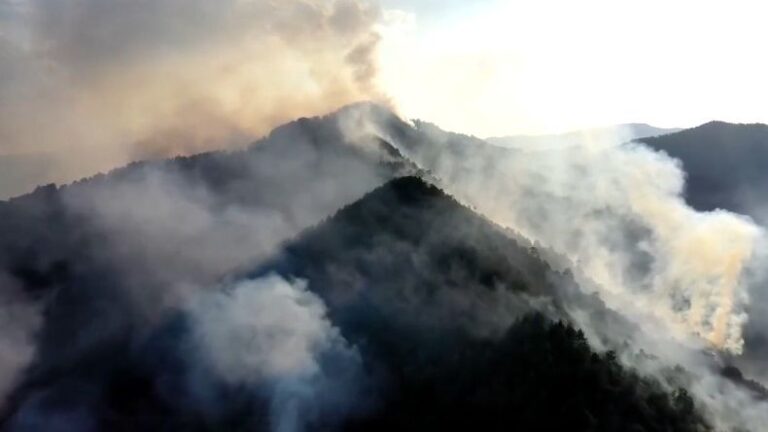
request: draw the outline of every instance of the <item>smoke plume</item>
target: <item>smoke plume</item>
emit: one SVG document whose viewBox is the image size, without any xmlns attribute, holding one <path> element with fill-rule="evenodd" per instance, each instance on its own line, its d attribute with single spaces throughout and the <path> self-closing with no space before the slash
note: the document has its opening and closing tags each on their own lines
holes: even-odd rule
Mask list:
<svg viewBox="0 0 768 432">
<path fill-rule="evenodd" d="M 359 353 L 344 340 L 337 329 L 328 321 L 326 308 L 322 300 L 306 289 L 306 282 L 299 280 L 290 283 L 274 274 L 260 279 L 242 281 L 205 297 L 192 305 L 193 327 L 192 336 L 204 360 L 221 380 L 230 385 L 240 384 L 251 387 L 267 387 L 270 400 L 270 429 L 276 432 L 298 432 L 319 421 L 332 422 L 355 408 L 357 395 L 355 386 L 360 385 L 362 364 Z"/>
<path fill-rule="evenodd" d="M 282 127 L 248 149 L 153 162 L 139 163 L 60 188 L 49 187 L 0 206 L 5 225 L 0 233 L 0 269 L 23 279 L 19 284 L 24 292 L 52 293 L 38 302 L 9 301 L 0 312 L 9 311 L 9 325 L 4 327 L 3 340 L 14 346 L 0 365 L 13 401 L 4 407 L 17 431 L 46 428 L 60 415 L 77 415 L 73 422 L 99 422 L 99 393 L 110 381 L 116 365 L 129 360 L 139 371 L 145 359 L 155 359 L 166 351 L 171 358 L 183 350 L 172 344 L 153 345 L 153 339 L 170 332 L 174 341 L 182 339 L 172 325 L 180 310 L 192 303 L 220 304 L 211 288 L 270 257 L 287 240 L 390 179 L 401 169 L 376 143 L 346 142 L 342 130 L 344 111 L 332 117 L 299 120 Z M 269 398 L 276 412 L 302 411 L 301 418 L 314 419 L 317 414 L 327 423 L 346 412 L 346 392 L 324 394 L 321 415 L 319 405 L 306 402 L 320 392 L 356 381 L 354 366 L 326 370 L 326 364 L 347 365 L 355 350 L 318 349 L 316 362 L 321 365 L 319 372 L 308 371 L 276 377 L 272 370 L 257 383 L 221 376 L 214 367 L 203 375 L 218 377 L 192 380 L 204 383 L 200 405 L 190 405 L 182 399 L 174 409 L 205 413 L 221 383 L 235 387 L 244 386 Z M 60 368 L 91 361 L 94 365 L 85 377 L 75 370 L 61 375 Z M 176 375 L 181 367 L 152 363 L 148 373 Z M 213 412 L 224 415 L 235 410 L 224 407 Z M 61 397 L 69 401 L 62 407 L 58 403 Z M 84 396 L 71 398 L 71 390 Z M 169 403 L 164 396 L 157 404 Z"/>
<path fill-rule="evenodd" d="M 505 150 L 479 145 L 468 154 L 460 154 L 450 144 L 451 136 L 423 123 L 418 126 L 436 146 L 412 145 L 409 151 L 416 160 L 434 173 L 446 189 L 493 220 L 567 256 L 587 278 L 583 285 L 594 286 L 614 309 L 623 311 L 642 321 L 664 323 L 667 330 L 685 339 L 692 335 L 702 339 L 714 347 L 738 353 L 743 349 L 742 327 L 748 318 L 745 311 L 749 290 L 748 270 L 763 233 L 749 218 L 723 211 L 697 212 L 687 206 L 682 196 L 684 175 L 678 163 L 662 154 L 636 144 L 619 145 L 620 139 L 550 150 Z"/>
<path fill-rule="evenodd" d="M 502 149 L 470 137 L 446 133 L 427 123 L 416 122 L 414 131 L 407 128 L 379 130 L 399 144 L 403 151 L 432 173 L 440 185 L 480 213 L 567 258 L 566 263 L 550 262 L 571 267 L 582 289 L 596 293 L 612 309 L 636 324 L 637 331 L 607 325 L 577 302 L 563 304 L 574 322 L 590 336 L 590 342 L 598 349 L 618 349 L 623 363 L 648 375 L 662 378 L 670 390 L 683 385 L 696 397 L 718 430 L 759 430 L 765 422 L 765 405 L 756 401 L 753 393 L 726 379 L 719 373 L 724 361 L 715 352 L 741 354 L 745 347 L 745 333 L 759 344 L 766 338 L 759 324 L 747 326 L 750 312 L 758 314 L 751 321 L 762 322 L 758 312 L 765 310 L 764 293 L 765 232 L 748 217 L 721 210 L 700 213 L 687 205 L 683 196 L 685 176 L 679 162 L 639 144 L 629 143 L 620 135 L 610 139 L 545 149 L 530 148 Z M 747 364 L 765 365 L 765 358 L 750 358 Z M 687 372 L 681 376 L 675 365 L 682 365 Z"/>
<path fill-rule="evenodd" d="M 322 114 L 345 104 L 364 99 L 383 99 L 377 88 L 375 55 L 379 37 L 374 27 L 379 19 L 379 8 L 365 0 L 211 1 L 160 0 L 151 2 L 124 0 L 3 0 L 0 7 L 0 158 L 25 162 L 3 171 L 1 197 L 18 194 L 46 181 L 65 182 L 138 159 L 190 153 L 245 144 L 283 122 L 302 116 Z"/>
</svg>

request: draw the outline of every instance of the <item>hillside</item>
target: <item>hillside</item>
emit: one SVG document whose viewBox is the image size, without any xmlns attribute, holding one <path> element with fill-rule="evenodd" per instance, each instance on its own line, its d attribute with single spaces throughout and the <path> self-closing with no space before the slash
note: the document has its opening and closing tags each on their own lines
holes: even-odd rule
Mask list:
<svg viewBox="0 0 768 432">
<path fill-rule="evenodd" d="M 308 280 L 310 290 L 318 292 L 335 314 L 355 305 L 363 297 L 368 301 L 387 305 L 390 314 L 428 322 L 434 327 L 455 326 L 468 332 L 485 335 L 498 335 L 514 319 L 534 309 L 536 304 L 553 309 L 556 291 L 575 288 L 575 283 L 567 277 L 556 273 L 540 258 L 535 248 L 498 227 L 460 204 L 437 188 L 416 177 L 403 177 L 394 180 L 368 194 L 362 199 L 342 209 L 324 223 L 305 232 L 287 244 L 279 255 L 247 276 L 256 277 L 275 272 L 287 277 L 296 277 Z"/>
<path fill-rule="evenodd" d="M 330 308 L 329 314 L 349 342 L 359 347 L 368 369 L 385 378 L 381 400 L 372 415 L 353 421 L 348 430 L 436 429 L 539 430 L 706 430 L 705 422 L 695 412 L 692 401 L 683 391 L 668 396 L 654 380 L 643 378 L 619 366 L 610 352 L 601 356 L 591 351 L 582 333 L 567 324 L 568 316 L 557 303 L 567 295 L 561 291 L 577 288 L 569 275 L 555 272 L 538 255 L 537 250 L 464 207 L 438 189 L 415 177 L 392 180 L 291 242 L 277 258 L 248 275 L 257 278 L 273 272 L 309 280 L 309 289 L 320 294 Z M 597 315 L 610 314 L 601 303 L 595 304 L 571 291 L 572 299 Z M 622 325 L 620 318 L 613 318 L 612 325 Z M 550 409 L 558 411 L 558 416 L 550 416 Z M 551 322 L 553 316 L 566 321 Z"/>
<path fill-rule="evenodd" d="M 375 430 L 450 429 L 517 430 L 563 429 L 581 431 L 646 430 L 709 431 L 684 390 L 667 393 L 658 382 L 622 368 L 611 352 L 600 354 L 591 351 L 583 334 L 567 323 L 568 317 L 558 304 L 558 291 L 574 288 L 570 275 L 553 272 L 531 247 L 521 243 L 419 178 L 405 177 L 388 182 L 291 241 L 276 256 L 245 275 L 231 275 L 222 287 L 235 286 L 243 280 L 265 280 L 279 275 L 287 280 L 307 280 L 307 289 L 319 295 L 328 308 L 328 318 L 363 362 L 354 382 L 361 387 L 348 414 L 338 419 L 308 416 L 306 430 Z M 209 369 L 188 345 L 194 333 L 195 317 L 183 309 L 140 337 L 126 332 L 106 333 L 101 341 L 72 357 L 58 350 L 44 349 L 21 387 L 14 393 L 7 423 L 15 430 L 77 413 L 73 424 L 90 424 L 99 430 L 262 430 L 270 424 L 272 399 L 268 382 L 229 382 Z M 335 363 L 318 363 L 329 379 L 345 380 L 339 369 L 345 360 L 337 358 Z M 593 304 L 596 313 L 607 313 L 600 304 Z M 208 396 L 195 396 L 201 387 Z"/>
<path fill-rule="evenodd" d="M 111 430 L 261 430 L 273 426 L 276 410 L 312 430 L 372 430 L 451 427 L 530 430 L 538 427 L 577 430 L 709 430 L 697 403 L 682 390 L 688 373 L 677 370 L 659 381 L 624 366 L 617 356 L 637 354 L 631 343 L 638 328 L 576 285 L 567 258 L 494 223 L 431 184 L 451 184 L 478 171 L 518 175 L 498 162 L 516 160 L 518 153 L 472 137 L 449 133 L 425 122 L 406 123 L 381 106 L 356 105 L 322 118 L 302 119 L 282 127 L 246 150 L 138 163 L 66 187 L 47 186 L 0 205 L 0 281 L 15 289 L 14 301 L 40 311 L 40 327 L 26 330 L 34 350 L 9 390 L 1 421 L 12 430 L 38 430 L 64 418 L 76 429 Z M 258 361 L 278 352 L 278 365 L 310 350 L 309 366 L 296 375 L 263 377 Z M 479 182 L 459 190 L 467 198 L 485 186 Z M 528 208 L 535 196 L 519 195 L 520 208 Z M 305 345 L 301 337 L 321 338 Z"/>
</svg>

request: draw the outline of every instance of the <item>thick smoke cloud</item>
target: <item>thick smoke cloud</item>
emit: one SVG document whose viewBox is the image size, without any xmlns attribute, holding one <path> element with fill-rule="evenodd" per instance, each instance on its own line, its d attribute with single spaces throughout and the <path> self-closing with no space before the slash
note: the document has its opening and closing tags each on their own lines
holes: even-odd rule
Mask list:
<svg viewBox="0 0 768 432">
<path fill-rule="evenodd" d="M 244 385 L 250 387 L 266 387 L 270 402 L 270 429 L 276 432 L 292 432 L 301 431 L 321 419 L 325 422 L 337 420 L 355 408 L 361 395 L 355 394 L 362 380 L 362 361 L 357 351 L 346 342 L 335 327 L 328 321 L 326 308 L 321 299 L 306 289 L 306 282 L 299 280 L 291 282 L 274 275 L 258 279 L 242 281 L 196 301 L 191 307 L 193 324 L 192 337 L 205 364 L 211 368 L 219 379 L 230 385 Z"/>
<path fill-rule="evenodd" d="M 219 203 L 206 186 L 192 182 L 176 174 L 148 167 L 132 178 L 106 184 L 86 184 L 81 188 L 72 188 L 64 193 L 68 207 L 84 218 L 85 223 L 104 233 L 102 248 L 123 279 L 122 283 L 133 293 L 131 297 L 140 302 L 137 309 L 148 312 L 155 308 L 174 307 L 187 296 L 242 264 L 264 258 L 284 240 L 299 230 L 301 225 L 292 223 L 278 210 L 270 206 L 258 206 L 248 207 L 233 203 L 229 205 Z M 311 205 L 307 205 L 307 219 L 313 216 Z M 319 219 L 322 213 L 313 215 Z"/>
<path fill-rule="evenodd" d="M 99 391 L 109 382 L 114 367 L 127 359 L 140 363 L 172 348 L 149 346 L 152 338 L 164 333 L 184 307 L 201 299 L 216 304 L 221 297 L 211 292 L 224 280 L 258 264 L 278 251 L 283 243 L 408 168 L 373 141 L 348 142 L 342 132 L 355 122 L 353 112 L 343 111 L 331 117 L 306 119 L 285 125 L 251 147 L 243 150 L 136 164 L 57 189 L 50 187 L 0 206 L 4 222 L 0 268 L 21 278 L 24 292 L 53 293 L 35 302 L 10 299 L 1 311 L 16 314 L 16 305 L 24 306 L 22 318 L 8 315 L 13 325 L 4 326 L 2 338 L 14 346 L 1 366 L 6 391 L 15 390 L 13 402 L 3 406 L 16 428 L 37 430 L 59 416 L 77 416 L 72 422 L 98 422 Z M 306 401 L 312 395 L 354 380 L 354 367 L 326 370 L 324 364 L 347 364 L 353 353 L 334 348 L 317 353 L 322 373 L 303 373 L 252 386 L 262 395 L 265 391 L 281 412 L 297 409 L 308 422 L 318 416 L 329 423 L 346 411 L 346 394 L 341 392 L 323 396 L 324 407 Z M 216 391 L 204 391 L 197 406 L 182 404 L 178 409 L 204 413 Z M 94 361 L 95 371 L 85 378 L 73 370 L 61 376 L 60 368 Z M 239 387 L 221 376 L 210 385 L 210 378 L 193 379 L 206 390 L 219 389 L 220 382 Z M 148 366 L 152 373 L 164 373 L 162 364 Z M 63 408 L 56 403 L 63 397 L 69 402 Z M 228 407 L 222 407 L 214 413 L 229 413 Z M 70 397 L 72 391 L 84 397 Z"/>
<path fill-rule="evenodd" d="M 86 228 L 100 233 L 102 256 L 120 276 L 122 286 L 130 292 L 138 310 L 151 316 L 184 302 L 185 298 L 244 266 L 252 266 L 276 252 L 282 243 L 388 180 L 403 168 L 396 165 L 384 167 L 381 163 L 392 158 L 373 143 L 361 141 L 345 141 L 345 133 L 355 121 L 357 112 L 349 109 L 333 117 L 289 124 L 246 150 L 161 162 L 134 165 L 109 176 L 97 177 L 60 190 L 64 204 Z"/>
<path fill-rule="evenodd" d="M 754 393 L 723 378 L 720 372 L 723 362 L 718 353 L 741 353 L 744 348 L 744 330 L 750 314 L 763 310 L 762 297 L 765 239 L 763 229 L 746 217 L 724 211 L 698 212 L 688 206 L 682 196 L 685 175 L 677 161 L 637 144 L 623 144 L 624 137 L 550 149 L 499 149 L 469 137 L 447 134 L 428 124 L 416 122 L 417 133 L 401 130 L 390 135 L 407 153 L 435 176 L 437 182 L 464 202 L 496 222 L 568 258 L 559 264 L 572 268 L 581 288 L 597 293 L 609 307 L 636 324 L 636 330 L 606 324 L 575 301 L 563 304 L 574 322 L 586 332 L 595 347 L 618 350 L 621 360 L 630 367 L 665 380 L 671 390 L 680 385 L 689 389 L 706 410 L 708 417 L 718 429 L 760 430 L 767 420 L 764 404 L 756 401 Z M 682 365 L 685 371 L 682 375 L 675 365 Z M 751 359 L 764 366 L 765 359 Z"/>
<path fill-rule="evenodd" d="M 382 98 L 376 87 L 377 7 L 363 0 L 215 1 L 162 0 L 150 2 L 123 0 L 3 0 L 0 4 L 0 129 L 0 160 L 9 158 L 26 163 L 4 171 L 2 197 L 21 193 L 44 181 L 66 182 L 137 159 L 195 152 L 247 143 L 281 123 L 302 116 L 321 114 L 353 101 Z"/>
<path fill-rule="evenodd" d="M 449 191 L 501 225 L 510 227 L 533 241 L 542 243 L 567 256 L 596 287 L 612 308 L 636 315 L 636 319 L 653 323 L 659 321 L 682 339 L 695 335 L 718 349 L 741 352 L 743 343 L 742 327 L 746 321 L 749 267 L 763 235 L 762 229 L 745 217 L 722 211 L 702 213 L 688 207 L 681 196 L 685 176 L 674 160 L 640 145 L 617 145 L 622 139 L 542 151 L 505 151 L 479 146 L 475 154 L 459 156 L 449 145 L 450 136 L 422 124 L 422 128 L 438 146 L 412 146 L 410 151 L 417 160 L 432 172 Z"/>
</svg>

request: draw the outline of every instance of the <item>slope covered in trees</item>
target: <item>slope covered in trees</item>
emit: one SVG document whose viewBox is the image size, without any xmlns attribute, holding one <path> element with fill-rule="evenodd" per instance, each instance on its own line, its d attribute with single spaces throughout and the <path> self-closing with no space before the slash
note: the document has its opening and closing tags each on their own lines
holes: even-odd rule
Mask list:
<svg viewBox="0 0 768 432">
<path fill-rule="evenodd" d="M 349 422 L 347 430 L 457 430 L 690 431 L 709 430 L 690 397 L 682 389 L 670 394 L 652 379 L 643 378 L 619 365 L 612 353 L 598 354 L 590 349 L 583 334 L 562 320 L 551 321 L 552 317 L 568 318 L 556 302 L 574 283 L 567 274 L 555 273 L 531 247 L 472 212 L 419 178 L 407 177 L 389 182 L 289 244 L 278 258 L 250 275 L 255 277 L 272 272 L 308 279 L 310 289 L 319 293 L 330 307 L 329 313 L 348 341 L 360 349 L 369 371 L 384 381 L 378 382 L 380 398 L 369 414 Z M 601 304 L 591 304 L 593 314 L 606 313 Z"/>
<path fill-rule="evenodd" d="M 611 353 L 595 354 L 571 323 L 568 311 L 577 308 L 594 324 L 630 334 L 633 328 L 594 297 L 581 293 L 569 272 L 554 271 L 543 257 L 554 254 L 488 221 L 421 178 L 402 175 L 422 172 L 386 140 L 391 137 L 407 151 L 426 144 L 426 160 L 448 147 L 479 164 L 491 163 L 487 152 L 475 157 L 466 142 L 482 144 L 479 140 L 446 133 L 424 124 L 414 129 L 383 108 L 373 107 L 371 114 L 384 134 L 348 135 L 343 124 L 359 120 L 352 108 L 325 118 L 300 120 L 280 128 L 248 150 L 140 163 L 66 187 L 49 186 L 0 205 L 0 284 L 9 283 L 41 310 L 41 329 L 33 331 L 35 354 L 8 395 L 0 421 L 9 430 L 43 430 L 56 426 L 80 430 L 262 430 L 274 428 L 274 405 L 299 398 L 306 430 L 483 429 L 622 431 L 708 430 L 689 397 L 621 367 Z M 236 308 L 243 303 L 232 293 L 250 289 L 249 280 L 272 281 L 273 274 L 296 286 L 286 295 L 318 315 L 320 329 L 332 335 L 317 345 L 336 347 L 330 358 L 314 357 L 312 367 L 323 374 L 274 383 L 250 377 L 233 381 L 201 361 L 197 325 L 224 325 L 229 318 L 258 319 L 258 310 L 245 308 L 245 318 L 228 312 L 210 316 L 195 305 L 221 304 Z M 260 357 L 271 350 L 252 352 L 248 334 L 244 346 L 225 345 L 227 351 Z M 230 336 L 216 332 L 204 341 L 219 348 Z M 347 387 L 355 387 L 354 404 L 342 400 Z M 334 390 L 314 398 L 317 382 Z M 250 357 L 235 355 L 233 362 L 250 361 Z M 267 311 L 286 296 L 267 302 Z"/>
</svg>

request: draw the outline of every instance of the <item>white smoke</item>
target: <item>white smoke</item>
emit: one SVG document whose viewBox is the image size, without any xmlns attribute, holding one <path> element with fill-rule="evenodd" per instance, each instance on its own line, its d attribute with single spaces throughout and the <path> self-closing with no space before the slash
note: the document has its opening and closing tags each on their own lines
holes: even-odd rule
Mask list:
<svg viewBox="0 0 768 432">
<path fill-rule="evenodd" d="M 415 159 L 433 172 L 446 189 L 493 220 L 565 255 L 593 282 L 609 305 L 640 321 L 663 325 L 663 329 L 685 339 L 693 335 L 717 348 L 739 353 L 743 346 L 742 328 L 747 318 L 745 310 L 749 295 L 745 275 L 764 232 L 748 218 L 723 211 L 700 213 L 686 205 L 682 195 L 685 175 L 676 161 L 638 144 L 616 144 L 622 140 L 571 146 L 555 150 L 519 151 L 478 146 L 470 157 L 459 157 L 447 144 L 449 136 L 422 125 L 440 151 L 429 145 L 413 145 L 409 151 Z"/>
<path fill-rule="evenodd" d="M 601 339 L 613 340 L 611 348 L 632 345 L 620 353 L 623 363 L 664 381 L 671 391 L 680 385 L 690 389 L 716 428 L 760 430 L 767 420 L 764 404 L 756 403 L 753 394 L 719 375 L 720 360 L 709 349 L 738 354 L 744 348 L 744 329 L 749 310 L 762 310 L 750 304 L 750 293 L 760 293 L 766 240 L 764 230 L 747 217 L 723 211 L 698 212 L 686 205 L 683 195 L 685 176 L 679 162 L 639 144 L 627 143 L 620 134 L 612 139 L 546 149 L 529 148 L 501 149 L 467 137 L 444 133 L 428 124 L 416 123 L 419 134 L 401 139 L 399 144 L 416 161 L 431 172 L 447 191 L 502 226 L 509 227 L 531 240 L 568 257 L 581 288 L 598 293 L 608 306 L 634 322 L 640 331 L 631 335 L 623 329 L 603 328 L 576 305 L 565 304 L 576 324 L 583 328 L 596 348 L 603 348 Z M 677 365 L 683 365 L 689 378 L 682 383 L 678 373 L 668 373 Z M 638 360 L 637 352 L 651 353 L 650 360 Z"/>
<path fill-rule="evenodd" d="M 10 276 L 5 274 L 0 268 L 0 330 L 0 383 L 0 403 L 4 403 L 7 396 L 17 383 L 23 371 L 32 360 L 36 349 L 35 342 L 35 336 L 42 324 L 42 318 L 40 305 L 28 299 Z"/>
<path fill-rule="evenodd" d="M 147 316 L 168 307 L 174 308 L 190 294 L 245 266 L 253 266 L 275 253 L 282 243 L 388 180 L 394 173 L 381 168 L 379 161 L 386 155 L 371 142 L 325 143 L 319 148 L 314 141 L 342 139 L 321 134 L 337 131 L 335 120 L 314 119 L 304 126 L 293 124 L 246 150 L 204 156 L 200 159 L 138 164 L 112 174 L 87 180 L 59 190 L 68 210 L 81 218 L 84 230 L 100 233 L 102 256 L 121 274 L 121 284 L 131 289 L 131 299 L 139 303 L 136 308 Z M 224 179 L 226 186 L 217 188 L 211 178 Z M 200 175 L 194 163 L 205 167 L 205 172 Z"/>
<path fill-rule="evenodd" d="M 225 383 L 253 386 L 264 385 L 271 389 L 270 425 L 274 432 L 292 432 L 304 430 L 312 422 L 322 417 L 343 415 L 354 404 L 353 385 L 348 378 L 360 373 L 361 359 L 357 351 L 347 343 L 327 318 L 327 310 L 322 300 L 306 289 L 307 282 L 299 280 L 290 282 L 272 274 L 260 279 L 243 281 L 227 287 L 223 291 L 205 296 L 193 305 L 193 336 L 201 351 L 203 359 Z M 334 370 L 344 370 L 342 378 L 329 374 L 323 364 L 323 356 L 332 356 Z"/>
<path fill-rule="evenodd" d="M 97 182 L 64 191 L 69 208 L 85 217 L 86 221 L 105 233 L 103 249 L 108 252 L 107 256 L 123 273 L 125 286 L 136 291 L 131 298 L 141 302 L 140 309 L 150 311 L 155 307 L 177 304 L 187 293 L 244 263 L 249 263 L 264 257 L 298 229 L 275 209 L 266 207 L 249 208 L 239 205 L 221 205 L 204 185 L 197 185 L 175 174 L 155 169 L 146 169 L 134 178 L 103 184 Z M 161 291 L 146 290 L 147 281 L 165 288 Z M 141 267 L 141 272 L 129 271 Z"/>
</svg>

